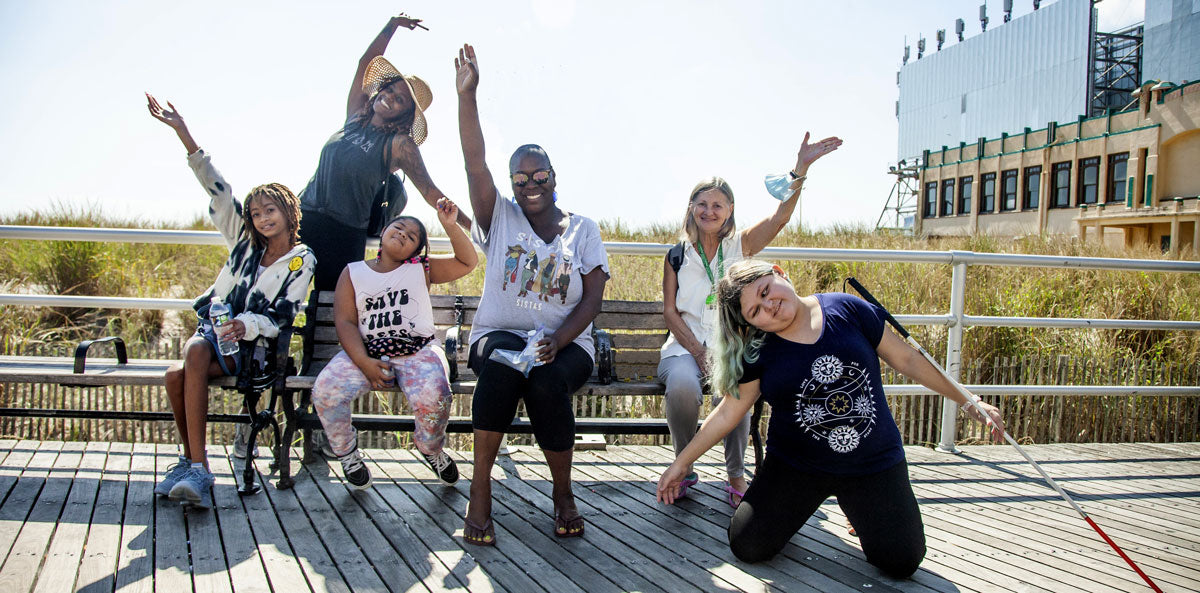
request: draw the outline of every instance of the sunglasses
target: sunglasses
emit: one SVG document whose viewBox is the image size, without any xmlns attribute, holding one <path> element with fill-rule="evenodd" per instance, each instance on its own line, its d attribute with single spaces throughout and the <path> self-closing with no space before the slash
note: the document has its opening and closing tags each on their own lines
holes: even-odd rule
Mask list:
<svg viewBox="0 0 1200 593">
<path fill-rule="evenodd" d="M 512 184 L 517 187 L 523 187 L 531 181 L 538 185 L 543 185 L 550 180 L 552 169 L 534 171 L 531 175 L 522 172 L 512 173 L 510 176 Z"/>
</svg>

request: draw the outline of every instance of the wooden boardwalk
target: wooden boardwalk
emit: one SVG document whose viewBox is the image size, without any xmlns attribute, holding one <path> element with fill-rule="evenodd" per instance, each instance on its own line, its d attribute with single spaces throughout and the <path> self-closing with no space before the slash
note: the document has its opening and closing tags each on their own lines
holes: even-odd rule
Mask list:
<svg viewBox="0 0 1200 593">
<path fill-rule="evenodd" d="M 921 570 L 910 580 L 888 580 L 865 562 L 835 502 L 827 502 L 774 561 L 748 566 L 731 556 L 724 536 L 731 511 L 723 500 L 723 461 L 712 451 L 697 466 L 704 480 L 691 499 L 669 508 L 653 502 L 654 481 L 672 456 L 669 447 L 619 447 L 576 453 L 576 495 L 588 523 L 584 538 L 559 540 L 551 535 L 549 474 L 537 450 L 518 449 L 496 466 L 494 491 L 498 547 L 480 549 L 462 544 L 461 530 L 469 483 L 444 488 L 410 451 L 368 450 L 376 486 L 355 494 L 340 482 L 338 464 L 314 464 L 300 470 L 294 491 L 279 491 L 270 486 L 258 495 L 242 498 L 235 492 L 234 468 L 227 457 L 212 457 L 217 480 L 214 512 L 184 512 L 175 504 L 152 496 L 156 476 L 175 459 L 176 447 L 111 443 L 0 441 L 0 592 L 109 591 L 469 591 L 551 592 L 684 591 L 1149 591 L 1137 576 L 1008 446 L 966 447 L 963 456 L 949 456 L 913 446 L 907 449 L 913 483 L 923 511 L 929 551 Z M 1165 591 L 1200 591 L 1200 444 L 1059 445 L 1030 447 L 1032 454 Z M 458 453 L 460 468 L 469 476 L 469 458 Z"/>
</svg>

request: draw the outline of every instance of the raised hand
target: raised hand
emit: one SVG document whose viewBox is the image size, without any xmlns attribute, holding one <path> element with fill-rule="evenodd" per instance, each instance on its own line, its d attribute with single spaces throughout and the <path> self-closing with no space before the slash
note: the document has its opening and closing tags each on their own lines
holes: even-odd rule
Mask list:
<svg viewBox="0 0 1200 593">
<path fill-rule="evenodd" d="M 798 154 L 797 163 L 794 171 L 797 176 L 802 176 L 806 175 L 808 169 L 811 164 L 823 156 L 837 150 L 841 145 L 843 141 L 839 138 L 835 137 L 828 137 L 814 144 L 809 144 L 810 135 L 807 131 Z"/>
<path fill-rule="evenodd" d="M 479 81 L 479 76 L 475 52 L 472 46 L 466 44 L 459 50 L 459 54 L 455 61 L 455 67 L 457 72 L 456 79 L 456 86 L 459 94 L 473 93 L 477 88 Z"/>
<path fill-rule="evenodd" d="M 402 12 L 398 15 L 390 19 L 389 24 L 390 27 L 397 28 L 403 27 L 412 30 L 418 27 L 428 31 L 428 28 L 421 24 L 422 19 L 414 19 Z"/>
<path fill-rule="evenodd" d="M 445 229 L 454 225 L 459 211 L 457 205 L 448 198 L 442 197 L 437 201 L 436 206 L 437 214 L 439 221 Z"/>
<path fill-rule="evenodd" d="M 168 109 L 163 109 L 155 97 L 146 92 L 147 102 L 147 107 L 152 117 L 166 124 L 177 131 L 187 128 L 182 115 L 178 111 L 168 100 Z"/>
<path fill-rule="evenodd" d="M 178 111 L 169 101 L 167 109 L 163 109 L 155 97 L 146 92 L 148 110 L 152 117 L 171 127 L 176 133 L 189 155 L 199 150 L 199 146 L 191 136 L 182 115 Z"/>
</svg>

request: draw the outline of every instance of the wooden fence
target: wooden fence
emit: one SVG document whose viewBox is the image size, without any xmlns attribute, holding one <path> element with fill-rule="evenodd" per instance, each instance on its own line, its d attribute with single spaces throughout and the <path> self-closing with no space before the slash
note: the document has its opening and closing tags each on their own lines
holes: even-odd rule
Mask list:
<svg viewBox="0 0 1200 593">
<path fill-rule="evenodd" d="M 1025 443 L 1120 442 L 1200 442 L 1200 397 L 1174 396 L 988 396 L 984 399 L 1000 407 L 1013 435 Z M 972 361 L 962 370 L 963 383 L 981 383 L 980 377 L 989 377 L 991 384 L 1096 385 L 1200 385 L 1200 363 L 1170 366 L 1139 359 L 1100 360 L 1061 355 L 1008 357 Z M 163 387 L 123 387 L 79 388 L 48 384 L 0 384 L 0 406 L 9 407 L 170 411 Z M 173 422 L 153 422 L 43 418 L 0 418 L 0 438 L 168 443 L 178 440 Z M 941 397 L 932 395 L 888 397 L 905 444 L 935 445 L 940 435 Z M 663 398 L 656 396 L 592 396 L 575 398 L 576 414 L 581 417 L 664 417 Z M 366 414 L 410 413 L 403 396 L 396 393 L 380 393 L 355 401 L 354 412 Z M 360 437 L 362 447 L 411 447 L 410 433 L 364 432 Z M 165 342 L 159 345 L 129 344 L 131 358 L 180 358 L 179 342 Z M 212 388 L 210 410 L 216 413 L 236 413 L 241 405 L 239 393 Z M 610 444 L 663 444 L 670 441 L 667 436 L 617 435 L 607 437 Z M 983 443 L 986 435 L 978 424 L 960 421 L 958 439 L 961 443 Z M 232 443 L 234 426 L 220 423 L 209 425 L 209 443 Z M 470 396 L 455 395 L 451 416 L 470 416 Z M 58 356 L 71 355 L 65 347 L 42 347 L 16 353 Z M 470 449 L 470 435 L 451 435 L 449 445 L 456 449 Z M 884 383 L 905 383 L 909 381 L 885 367 Z M 533 444 L 530 435 L 511 435 L 510 444 Z M 702 414 L 712 408 L 708 401 Z"/>
</svg>

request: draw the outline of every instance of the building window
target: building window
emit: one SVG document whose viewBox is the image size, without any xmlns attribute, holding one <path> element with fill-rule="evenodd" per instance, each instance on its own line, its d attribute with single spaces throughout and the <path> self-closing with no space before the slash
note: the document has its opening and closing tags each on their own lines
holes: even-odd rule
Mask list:
<svg viewBox="0 0 1200 593">
<path fill-rule="evenodd" d="M 973 185 L 973 177 L 968 176 L 960 178 L 959 183 L 958 208 L 957 213 L 960 215 L 969 215 L 971 212 L 971 204 Z"/>
<path fill-rule="evenodd" d="M 1008 170 L 1002 172 L 1001 177 L 1002 196 L 1001 211 L 1011 211 L 1016 210 L 1017 204 L 1018 170 Z"/>
<path fill-rule="evenodd" d="M 1098 191 L 1099 157 L 1093 157 L 1079 160 L 1079 166 L 1076 204 L 1093 204 L 1097 203 L 1098 197 Z"/>
<path fill-rule="evenodd" d="M 936 217 L 937 193 L 937 182 L 927 182 L 925 188 L 923 210 L 923 218 L 931 218 Z"/>
<path fill-rule="evenodd" d="M 1026 167 L 1024 173 L 1023 196 L 1022 209 L 1037 209 L 1039 205 L 1040 184 L 1041 166 Z"/>
<path fill-rule="evenodd" d="M 995 209 L 996 173 L 982 174 L 981 181 L 980 210 L 980 214 L 992 213 Z"/>
<path fill-rule="evenodd" d="M 954 191 L 955 179 L 942 180 L 942 191 L 940 211 L 940 216 L 952 216 L 954 213 L 953 209 L 954 203 Z"/>
<path fill-rule="evenodd" d="M 1071 205 L 1070 194 L 1070 186 L 1071 162 L 1061 162 L 1052 164 L 1051 197 L 1049 205 L 1052 208 L 1069 208 Z"/>
<path fill-rule="evenodd" d="M 1113 154 L 1109 156 L 1107 188 L 1108 190 L 1106 200 L 1108 203 L 1119 202 L 1124 202 L 1126 198 L 1127 174 L 1127 164 L 1129 153 L 1125 153 Z"/>
</svg>

